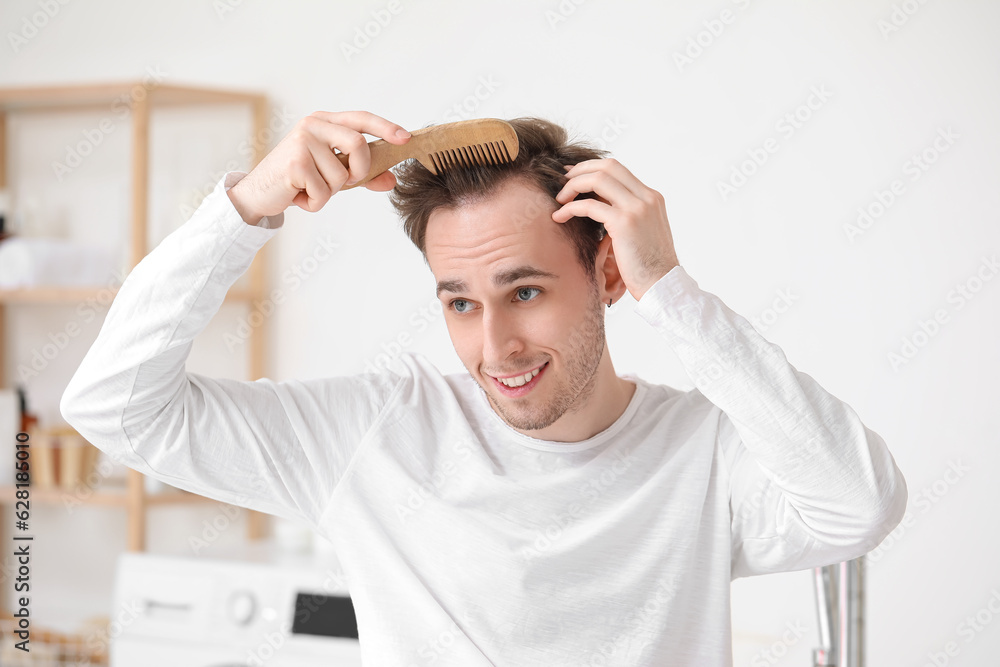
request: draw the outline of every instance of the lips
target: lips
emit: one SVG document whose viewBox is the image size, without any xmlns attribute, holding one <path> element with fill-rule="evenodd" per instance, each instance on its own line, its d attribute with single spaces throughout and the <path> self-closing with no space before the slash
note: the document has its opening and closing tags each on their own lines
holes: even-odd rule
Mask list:
<svg viewBox="0 0 1000 667">
<path fill-rule="evenodd" d="M 503 395 L 509 397 L 517 397 L 525 395 L 535 387 L 541 379 L 547 370 L 548 361 L 539 368 L 538 373 L 530 380 L 521 386 L 515 387 L 507 386 L 495 377 L 490 376 L 498 390 Z"/>
<path fill-rule="evenodd" d="M 499 379 L 507 379 L 520 377 L 528 373 L 535 371 L 536 369 L 540 370 L 548 362 L 544 362 L 546 363 L 521 372 L 504 376 L 490 376 Z"/>
</svg>

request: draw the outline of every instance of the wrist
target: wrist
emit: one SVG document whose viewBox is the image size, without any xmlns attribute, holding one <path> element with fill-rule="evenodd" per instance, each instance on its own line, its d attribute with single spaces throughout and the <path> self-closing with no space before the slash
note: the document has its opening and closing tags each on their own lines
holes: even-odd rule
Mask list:
<svg viewBox="0 0 1000 667">
<path fill-rule="evenodd" d="M 227 194 L 236 211 L 247 224 L 253 226 L 257 226 L 264 215 L 259 214 L 245 204 L 241 196 L 241 190 L 237 190 L 241 184 L 239 182 L 227 191 Z"/>
</svg>

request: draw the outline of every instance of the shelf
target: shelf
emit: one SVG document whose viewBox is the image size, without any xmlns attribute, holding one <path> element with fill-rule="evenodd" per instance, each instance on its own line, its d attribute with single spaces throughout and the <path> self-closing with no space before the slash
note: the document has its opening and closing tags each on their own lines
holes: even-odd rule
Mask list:
<svg viewBox="0 0 1000 667">
<path fill-rule="evenodd" d="M 73 489 L 30 487 L 30 501 L 46 504 L 62 504 L 67 497 L 75 502 L 85 504 L 127 507 L 128 499 L 125 485 L 108 485 L 95 490 L 88 497 L 76 499 Z M 182 490 L 176 489 L 146 495 L 143 500 L 147 506 L 158 505 L 183 504 L 219 501 Z M 0 486 L 0 505 L 11 504 L 15 501 L 15 486 Z"/>
<path fill-rule="evenodd" d="M 116 295 L 119 287 L 36 287 L 9 289 L 0 289 L 0 303 L 41 304 L 59 304 L 90 301 L 106 300 L 108 293 Z M 255 297 L 251 290 L 245 289 L 231 289 L 224 299 L 228 302 L 248 302 Z"/>
<path fill-rule="evenodd" d="M 153 80 L 135 80 L 134 82 L 74 85 L 62 85 L 7 88 L 0 90 L 0 110 L 51 110 L 109 106 L 119 100 L 129 100 L 136 96 L 136 89 L 146 89 L 146 96 L 152 105 L 161 106 L 224 103 L 230 104 L 259 102 L 265 98 L 263 94 L 232 90 L 208 89 L 195 86 L 167 85 Z"/>
<path fill-rule="evenodd" d="M 171 106 L 218 105 L 247 105 L 253 118 L 250 137 L 262 137 L 268 128 L 270 109 L 266 93 L 164 84 L 152 70 L 149 77 L 116 82 L 0 88 L 0 189 L 8 187 L 9 119 L 22 112 L 102 112 L 119 107 L 128 108 L 130 141 L 130 199 L 129 204 L 128 245 L 124 266 L 135 267 L 149 252 L 150 132 L 153 108 Z M 128 552 L 140 552 L 146 549 L 147 511 L 151 506 L 189 504 L 219 501 L 169 486 L 161 492 L 146 494 L 143 474 L 130 468 L 123 483 L 108 479 L 93 489 L 75 489 L 30 487 L 30 499 L 39 505 L 59 506 L 66 503 L 123 508 L 125 513 Z M 86 303 L 109 308 L 121 285 L 61 286 L 53 284 L 10 289 L 0 289 L 0 388 L 8 375 L 4 367 L 8 313 L 11 307 L 33 304 L 67 306 Z M 249 304 L 267 299 L 269 294 L 265 258 L 269 250 L 262 247 L 249 268 L 249 287 L 230 289 L 224 301 Z M 266 377 L 266 343 L 263 330 L 255 329 L 248 342 L 250 378 Z M 249 509 L 247 519 L 247 538 L 252 541 L 266 537 L 266 515 Z M 0 486 L 0 507 L 13 507 L 16 500 L 14 486 Z M 251 169 L 258 164 L 267 152 L 267 146 L 255 139 L 252 143 Z M 0 521 L 0 543 L 4 542 L 4 521 Z M 5 594 L 0 590 L 0 613 L 5 605 Z"/>
</svg>

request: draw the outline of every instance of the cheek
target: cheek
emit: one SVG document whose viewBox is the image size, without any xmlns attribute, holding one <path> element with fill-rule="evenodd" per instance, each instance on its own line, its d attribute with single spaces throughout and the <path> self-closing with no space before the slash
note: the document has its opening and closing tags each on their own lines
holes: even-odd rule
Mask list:
<svg viewBox="0 0 1000 667">
<path fill-rule="evenodd" d="M 562 302 L 558 307 L 540 317 L 536 324 L 536 328 L 539 338 L 549 341 L 553 346 L 564 346 L 580 335 L 590 318 L 590 310 L 594 305 L 584 301 L 575 300 Z"/>
<path fill-rule="evenodd" d="M 477 329 L 448 321 L 446 324 L 452 344 L 459 358 L 466 366 L 475 367 L 479 364 L 479 356 L 482 350 L 482 343 L 481 332 Z"/>
<path fill-rule="evenodd" d="M 570 323 L 566 321 L 565 316 L 556 313 L 547 313 L 531 319 L 530 323 L 525 327 L 524 334 L 527 340 L 538 346 L 555 346 L 565 338 L 565 332 Z"/>
<path fill-rule="evenodd" d="M 533 314 L 525 323 L 522 333 L 525 347 L 530 351 L 550 353 L 556 351 L 564 350 L 570 347 L 574 334 L 578 329 L 577 319 L 579 315 L 573 313 L 571 308 L 540 311 Z"/>
</svg>

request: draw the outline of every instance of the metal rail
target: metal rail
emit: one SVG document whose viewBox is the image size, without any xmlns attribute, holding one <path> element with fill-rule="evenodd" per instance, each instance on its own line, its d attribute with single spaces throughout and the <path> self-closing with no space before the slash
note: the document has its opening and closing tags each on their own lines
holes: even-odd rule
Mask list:
<svg viewBox="0 0 1000 667">
<path fill-rule="evenodd" d="M 813 649 L 813 667 L 865 667 L 864 560 L 863 556 L 856 559 L 813 569 L 820 640 L 821 647 Z"/>
</svg>

